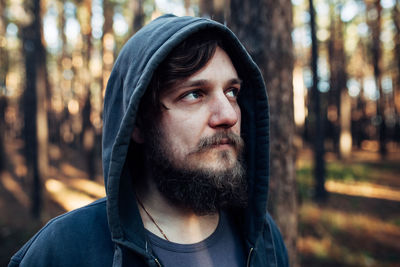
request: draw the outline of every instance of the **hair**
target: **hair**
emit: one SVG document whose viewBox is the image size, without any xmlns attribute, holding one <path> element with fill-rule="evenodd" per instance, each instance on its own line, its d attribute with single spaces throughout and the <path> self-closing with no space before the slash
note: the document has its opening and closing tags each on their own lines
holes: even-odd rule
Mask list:
<svg viewBox="0 0 400 267">
<path fill-rule="evenodd" d="M 160 102 L 160 94 L 178 82 L 194 74 L 205 66 L 215 53 L 217 46 L 223 48 L 223 42 L 215 32 L 205 31 L 200 31 L 190 36 L 172 50 L 165 60 L 158 66 L 140 103 L 137 119 L 137 125 L 144 134 L 157 120 L 160 116 L 162 108 L 169 109 L 165 106 Z"/>
</svg>

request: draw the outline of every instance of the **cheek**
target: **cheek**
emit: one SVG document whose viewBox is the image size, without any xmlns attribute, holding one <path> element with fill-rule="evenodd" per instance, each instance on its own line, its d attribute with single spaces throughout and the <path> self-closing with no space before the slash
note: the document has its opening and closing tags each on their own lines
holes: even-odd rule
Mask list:
<svg viewBox="0 0 400 267">
<path fill-rule="evenodd" d="M 197 144 L 196 140 L 198 141 L 201 135 L 201 126 L 200 118 L 195 114 L 181 113 L 183 112 L 175 113 L 170 112 L 164 115 L 161 121 L 161 125 L 165 141 L 168 143 L 169 148 L 178 153 L 182 154 L 194 148 Z"/>
<path fill-rule="evenodd" d="M 237 114 L 238 118 L 236 125 L 234 126 L 235 130 L 235 131 L 239 136 L 241 132 L 241 110 L 239 106 L 237 105 L 235 109 Z"/>
</svg>

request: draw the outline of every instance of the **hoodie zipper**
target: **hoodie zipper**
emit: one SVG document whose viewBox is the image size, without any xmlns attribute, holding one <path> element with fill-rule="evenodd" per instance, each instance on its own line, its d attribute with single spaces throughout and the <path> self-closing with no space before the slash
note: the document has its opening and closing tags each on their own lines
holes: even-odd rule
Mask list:
<svg viewBox="0 0 400 267">
<path fill-rule="evenodd" d="M 250 265 L 251 256 L 254 249 L 255 248 L 251 247 L 248 255 L 247 262 L 246 266 L 249 267 Z"/>
<path fill-rule="evenodd" d="M 160 263 L 157 258 L 154 258 L 154 260 L 158 266 L 158 267 L 162 267 Z"/>
</svg>

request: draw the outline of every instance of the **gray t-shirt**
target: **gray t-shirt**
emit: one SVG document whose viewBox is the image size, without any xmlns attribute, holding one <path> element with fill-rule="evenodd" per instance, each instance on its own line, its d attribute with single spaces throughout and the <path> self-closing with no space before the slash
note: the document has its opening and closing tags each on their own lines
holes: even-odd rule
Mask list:
<svg viewBox="0 0 400 267">
<path fill-rule="evenodd" d="M 245 266 L 245 257 L 243 247 L 236 228 L 228 220 L 226 214 L 221 213 L 218 225 L 214 233 L 204 240 L 198 243 L 190 244 L 181 244 L 170 242 L 159 237 L 148 231 L 147 232 L 149 240 L 152 245 L 154 253 L 164 267 L 169 267 L 181 266 L 194 267 L 206 267 L 210 266 L 225 267 L 240 267 Z"/>
</svg>

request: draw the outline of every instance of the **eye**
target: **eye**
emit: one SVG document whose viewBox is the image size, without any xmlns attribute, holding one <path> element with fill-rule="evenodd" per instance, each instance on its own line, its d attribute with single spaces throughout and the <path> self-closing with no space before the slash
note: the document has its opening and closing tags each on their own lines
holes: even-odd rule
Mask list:
<svg viewBox="0 0 400 267">
<path fill-rule="evenodd" d="M 203 96 L 203 92 L 202 94 L 201 90 L 193 90 L 195 91 L 191 91 L 185 94 L 180 98 L 182 99 L 191 101 L 189 100 L 197 100 Z"/>
<path fill-rule="evenodd" d="M 237 98 L 239 91 L 239 89 L 235 87 L 231 87 L 233 88 L 229 88 L 226 92 L 226 95 L 231 98 Z"/>
</svg>

